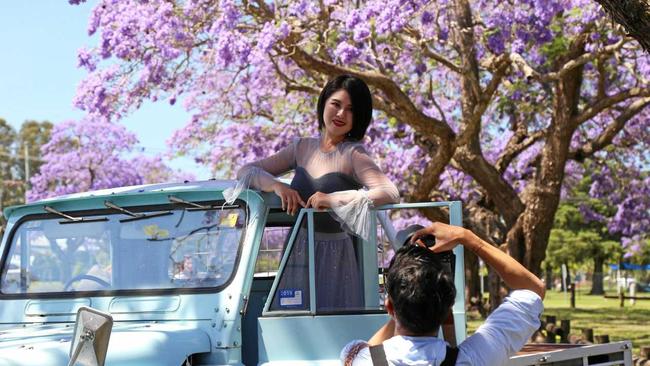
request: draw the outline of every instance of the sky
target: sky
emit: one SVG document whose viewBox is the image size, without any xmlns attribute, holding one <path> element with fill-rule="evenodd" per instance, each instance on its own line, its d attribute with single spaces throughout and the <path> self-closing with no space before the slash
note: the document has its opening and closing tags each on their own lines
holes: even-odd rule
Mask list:
<svg viewBox="0 0 650 366">
<path fill-rule="evenodd" d="M 83 111 L 74 108 L 72 102 L 77 86 L 86 74 L 85 70 L 77 68 L 77 49 L 94 44 L 94 39 L 88 36 L 87 27 L 89 15 L 96 2 L 92 1 L 77 6 L 69 5 L 68 0 L 30 0 L 26 1 L 3 1 L 0 7 L 0 116 L 17 129 L 26 120 L 49 121 L 55 124 L 66 120 L 79 119 L 84 115 Z M 121 121 L 128 129 L 136 134 L 140 142 L 138 147 L 144 154 L 151 155 L 167 152 L 166 141 L 174 131 L 184 126 L 190 116 L 178 102 L 173 106 L 164 101 L 156 103 L 146 103 L 138 110 Z M 169 163 L 174 168 L 192 172 L 200 179 L 210 178 L 209 169 L 196 165 L 191 158 L 178 158 Z"/>
</svg>

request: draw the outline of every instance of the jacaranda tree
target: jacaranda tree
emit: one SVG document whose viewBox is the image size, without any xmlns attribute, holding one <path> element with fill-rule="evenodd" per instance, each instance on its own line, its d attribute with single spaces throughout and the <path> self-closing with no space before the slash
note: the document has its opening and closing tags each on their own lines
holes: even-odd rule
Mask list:
<svg viewBox="0 0 650 366">
<path fill-rule="evenodd" d="M 514 257 L 539 274 L 554 216 L 564 188 L 590 172 L 582 164 L 611 154 L 639 161 L 648 156 L 629 155 L 648 146 L 649 60 L 640 47 L 607 18 L 595 2 L 587 0 L 524 0 L 520 1 L 468 0 L 263 1 L 259 0 L 99 0 L 94 7 L 89 23 L 89 34 L 97 36 L 95 45 L 79 51 L 79 64 L 90 72 L 79 88 L 75 103 L 79 108 L 114 121 L 140 106 L 144 100 L 165 100 L 172 104 L 181 99 L 194 117 L 172 137 L 169 145 L 179 153 L 191 154 L 217 171 L 228 173 L 246 161 L 270 154 L 299 135 L 312 135 L 316 132 L 315 98 L 326 80 L 344 72 L 362 77 L 372 87 L 377 114 L 367 144 L 408 200 L 463 199 L 469 226 L 494 243 L 505 246 Z M 445 212 L 427 212 L 428 217 L 441 218 Z M 84 0 L 69 0 L 76 5 Z"/>
<path fill-rule="evenodd" d="M 191 175 L 178 172 L 168 167 L 159 156 L 149 157 L 139 154 L 134 150 L 138 139 L 122 125 L 108 122 L 100 118 L 63 122 L 54 126 L 50 139 L 41 149 L 43 163 L 36 175 L 31 178 L 32 187 L 28 193 L 28 200 L 31 201 L 52 196 L 108 188 L 149 183 L 154 183 L 192 179 Z"/>
</svg>

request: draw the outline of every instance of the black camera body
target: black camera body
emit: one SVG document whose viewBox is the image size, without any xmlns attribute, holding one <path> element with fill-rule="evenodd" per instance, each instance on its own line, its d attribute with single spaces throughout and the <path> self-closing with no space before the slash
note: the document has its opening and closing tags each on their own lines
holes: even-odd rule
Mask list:
<svg viewBox="0 0 650 366">
<path fill-rule="evenodd" d="M 433 253 L 440 261 L 444 269 L 453 280 L 454 280 L 456 256 L 451 249 L 450 251 L 436 252 Z M 411 239 L 414 233 L 419 230 L 424 228 L 423 226 L 416 224 L 409 226 L 403 230 L 398 231 L 396 235 L 396 240 L 400 247 L 406 245 L 418 245 L 411 243 Z M 435 246 L 435 237 L 432 235 L 428 235 L 418 239 L 428 248 Z"/>
</svg>

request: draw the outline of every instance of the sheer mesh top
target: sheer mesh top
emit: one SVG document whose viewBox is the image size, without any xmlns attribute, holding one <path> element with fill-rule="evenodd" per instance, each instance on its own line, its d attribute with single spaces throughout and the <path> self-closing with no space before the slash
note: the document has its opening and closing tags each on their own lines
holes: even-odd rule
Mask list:
<svg viewBox="0 0 650 366">
<path fill-rule="evenodd" d="M 246 165 L 240 169 L 237 175 L 238 179 L 250 179 L 250 186 L 265 191 L 272 191 L 273 184 L 278 180 L 275 178 L 299 167 L 303 168 L 312 178 L 316 179 L 330 173 L 344 173 L 368 189 L 368 191 L 347 190 L 335 193 L 336 202 L 334 206 L 341 206 L 363 197 L 369 198 L 374 205 L 399 202 L 399 193 L 396 187 L 383 173 L 370 157 L 362 144 L 354 142 L 342 142 L 336 145 L 335 149 L 329 152 L 321 151 L 319 138 L 298 138 L 289 145 L 273 155 L 261 160 Z"/>
</svg>

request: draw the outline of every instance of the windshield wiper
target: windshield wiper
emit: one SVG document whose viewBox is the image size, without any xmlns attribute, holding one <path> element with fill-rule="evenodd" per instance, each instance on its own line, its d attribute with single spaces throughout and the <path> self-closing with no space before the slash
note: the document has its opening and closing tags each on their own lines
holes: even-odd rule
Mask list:
<svg viewBox="0 0 650 366">
<path fill-rule="evenodd" d="M 139 220 L 147 218 L 157 217 L 162 216 L 174 214 L 170 211 L 166 211 L 154 213 L 147 214 L 141 213 L 136 213 L 116 205 L 109 200 L 104 201 L 104 205 L 109 208 L 110 208 L 132 217 L 118 220 L 122 223 Z"/>
<path fill-rule="evenodd" d="M 45 205 L 44 210 L 48 212 L 62 217 L 66 219 L 66 220 L 59 221 L 59 224 L 84 223 L 82 222 L 93 222 L 108 221 L 108 217 L 74 217 L 57 210 L 49 206 Z"/>
<path fill-rule="evenodd" d="M 237 205 L 212 205 L 208 206 L 199 204 L 194 202 L 187 201 L 172 195 L 169 195 L 168 198 L 170 202 L 184 205 L 189 206 L 188 211 L 214 210 L 215 209 L 233 209 L 240 207 Z"/>
</svg>

